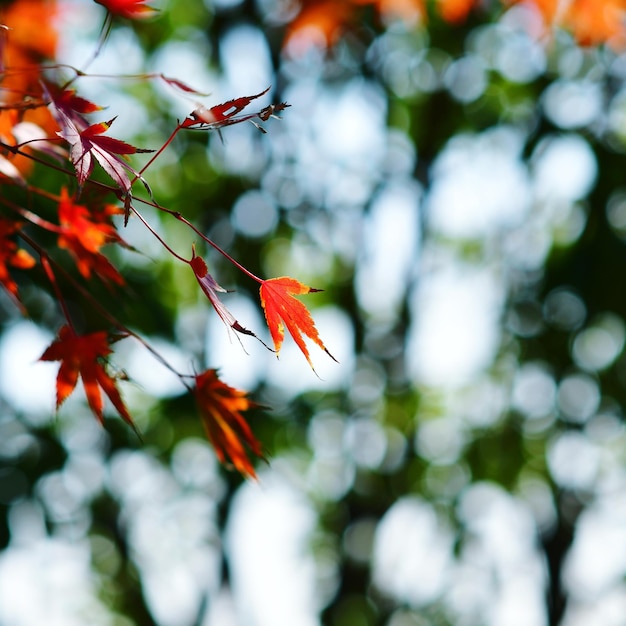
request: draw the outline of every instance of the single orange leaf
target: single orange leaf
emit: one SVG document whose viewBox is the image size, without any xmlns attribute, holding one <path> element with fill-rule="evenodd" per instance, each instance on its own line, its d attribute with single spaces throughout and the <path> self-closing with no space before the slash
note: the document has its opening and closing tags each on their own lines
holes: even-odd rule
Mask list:
<svg viewBox="0 0 626 626">
<path fill-rule="evenodd" d="M 196 382 L 195 393 L 196 399 L 201 415 L 202 422 L 208 437 L 213 445 L 220 463 L 225 463 L 228 456 L 236 470 L 245 476 L 256 477 L 254 468 L 248 456 L 247 448 L 256 456 L 263 457 L 260 443 L 254 436 L 249 425 L 241 413 L 253 408 L 257 405 L 247 398 L 246 393 L 229 386 L 220 380 L 215 369 L 209 369 L 195 377 Z"/>
<path fill-rule="evenodd" d="M 325 346 L 320 337 L 310 314 L 305 305 L 293 296 L 300 295 L 321 291 L 310 287 L 290 277 L 279 277 L 262 281 L 260 289 L 260 298 L 277 356 L 284 340 L 284 332 L 285 326 L 311 366 L 314 370 L 303 335 L 309 338 L 328 354 L 332 359 L 336 360 Z"/>
</svg>

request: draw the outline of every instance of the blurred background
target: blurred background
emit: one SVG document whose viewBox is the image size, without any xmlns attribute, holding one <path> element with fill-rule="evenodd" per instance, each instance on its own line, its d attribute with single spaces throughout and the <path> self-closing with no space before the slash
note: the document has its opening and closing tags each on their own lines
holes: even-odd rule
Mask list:
<svg viewBox="0 0 626 626">
<path fill-rule="evenodd" d="M 316 376 L 288 337 L 279 360 L 259 344 L 231 338 L 185 265 L 176 261 L 136 219 L 119 232 L 135 249 L 110 251 L 129 286 L 105 302 L 129 327 L 141 333 L 181 372 L 218 367 L 221 378 L 267 408 L 247 414 L 267 453 L 268 463 L 258 462 L 258 483 L 220 467 L 203 433 L 193 397 L 143 346 L 128 339 L 116 345 L 114 364 L 129 378 L 119 386 L 145 441 L 114 417 L 101 428 L 77 392 L 54 414 L 54 382 L 59 364 L 36 361 L 59 329 L 60 313 L 34 278 L 19 286 L 33 319 L 27 319 L 0 293 L 0 624 L 4 626 L 148 626 L 621 626 L 626 616 L 626 443 L 623 408 L 626 397 L 626 292 L 621 283 L 626 257 L 626 61 L 618 31 L 602 30 L 601 11 L 622 11 L 621 2 L 600 2 L 584 30 L 551 28 L 535 3 L 386 1 L 154 0 L 159 13 L 142 22 L 116 20 L 106 46 L 75 85 L 81 95 L 107 107 L 106 120 L 116 114 L 115 137 L 156 149 L 191 110 L 271 88 L 258 107 L 286 100 L 291 106 L 261 134 L 251 123 L 212 132 L 183 132 L 145 174 L 159 203 L 182 214 L 253 272 L 264 277 L 289 275 L 324 291 L 305 297 L 324 342 L 339 363 L 312 346 Z M 57 61 L 80 68 L 93 54 L 106 11 L 95 3 L 76 0 L 59 5 Z M 222 299 L 244 326 L 266 338 L 255 284 L 213 252 L 202 249 L 213 276 L 229 290 Z M 174 249 L 186 257 L 199 238 L 175 219 L 147 208 L 141 212 Z M 160 72 L 210 94 L 207 98 L 178 93 L 162 82 L 118 77 Z"/>
</svg>

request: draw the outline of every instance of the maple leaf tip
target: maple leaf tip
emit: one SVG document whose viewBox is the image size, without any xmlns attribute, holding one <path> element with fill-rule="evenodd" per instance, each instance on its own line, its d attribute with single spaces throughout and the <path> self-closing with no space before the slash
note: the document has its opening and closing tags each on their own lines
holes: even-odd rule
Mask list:
<svg viewBox="0 0 626 626">
<path fill-rule="evenodd" d="M 144 440 L 143 436 L 141 432 L 134 422 L 130 424 L 131 427 L 138 439 L 140 444 L 144 445 Z"/>
</svg>

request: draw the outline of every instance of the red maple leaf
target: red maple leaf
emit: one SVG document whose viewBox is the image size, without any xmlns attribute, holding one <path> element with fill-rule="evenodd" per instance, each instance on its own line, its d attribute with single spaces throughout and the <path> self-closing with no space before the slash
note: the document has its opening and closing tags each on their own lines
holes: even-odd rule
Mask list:
<svg viewBox="0 0 626 626">
<path fill-rule="evenodd" d="M 124 420 L 134 428 L 134 424 L 117 388 L 115 380 L 105 370 L 106 357 L 112 353 L 108 334 L 103 331 L 82 335 L 76 334 L 74 330 L 66 325 L 61 328 L 58 337 L 44 352 L 39 360 L 46 361 L 61 361 L 56 383 L 56 404 L 57 410 L 73 391 L 80 375 L 88 402 L 92 411 L 102 424 L 104 420 L 103 411 L 104 405 L 101 390 L 105 393 Z"/>
<path fill-rule="evenodd" d="M 270 89 L 269 87 L 257 94 L 233 99 L 221 104 L 208 108 L 201 106 L 194 110 L 190 116 L 181 123 L 181 128 L 203 129 L 207 130 L 218 129 L 246 121 L 250 121 L 262 132 L 267 132 L 253 120 L 258 119 L 265 121 L 290 106 L 285 102 L 267 106 L 259 111 L 251 114 L 237 115 L 254 100 L 266 94 Z"/>
<path fill-rule="evenodd" d="M 328 354 L 332 359 L 336 360 L 325 346 L 320 337 L 310 314 L 305 305 L 293 296 L 300 295 L 321 291 L 318 289 L 314 289 L 290 277 L 280 277 L 262 281 L 260 289 L 260 298 L 277 356 L 284 340 L 284 332 L 285 326 L 311 366 L 314 370 L 303 335 L 309 338 Z"/>
<path fill-rule="evenodd" d="M 62 127 L 64 123 L 64 118 L 58 115 L 59 112 L 63 113 L 66 117 L 73 121 L 77 128 L 81 130 L 89 126 L 89 123 L 83 115 L 103 110 L 102 107 L 76 94 L 76 89 L 61 88 L 54 84 L 43 83 L 43 88 L 44 94 L 51 105 L 50 109 L 58 124 Z"/>
<path fill-rule="evenodd" d="M 29 269 L 35 265 L 35 259 L 25 250 L 19 249 L 17 244 L 13 239 L 13 235 L 19 230 L 20 225 L 9 220 L 0 218 L 0 283 L 7 291 L 19 308 L 23 310 L 23 306 L 19 300 L 18 287 L 16 283 L 11 277 L 8 266 L 18 269 Z"/>
<path fill-rule="evenodd" d="M 157 10 L 149 6 L 144 4 L 146 0 L 94 0 L 99 4 L 103 6 L 111 13 L 129 19 L 141 19 L 146 18 L 154 14 Z"/>
<path fill-rule="evenodd" d="M 56 106 L 53 101 L 55 117 L 59 123 L 61 130 L 56 133 L 70 144 L 70 158 L 75 169 L 79 186 L 83 185 L 92 172 L 94 164 L 94 158 L 121 189 L 128 195 L 131 188 L 131 181 L 128 174 L 132 174 L 135 179 L 140 179 L 147 186 L 145 180 L 121 157 L 129 154 L 154 152 L 153 150 L 141 149 L 120 140 L 104 135 L 115 119 L 90 125 L 82 129 L 74 117 L 67 114 L 63 109 Z"/>
<path fill-rule="evenodd" d="M 76 204 L 65 188 L 61 192 L 61 199 L 59 203 L 59 222 L 62 228 L 62 232 L 59 236 L 58 243 L 59 247 L 68 249 L 76 259 L 79 272 L 86 278 L 90 278 L 93 271 L 105 281 L 109 280 L 118 284 L 124 284 L 124 279 L 110 262 L 100 251 L 102 246 L 109 243 L 118 243 L 125 245 L 111 221 L 111 215 L 123 213 L 123 210 L 112 206 L 106 206 L 98 210 L 90 210 L 85 206 Z"/>
<path fill-rule="evenodd" d="M 200 411 L 202 422 L 208 437 L 214 446 L 219 461 L 224 464 L 228 456 L 237 471 L 246 476 L 257 477 L 248 455 L 247 449 L 257 456 L 262 457 L 261 444 L 254 436 L 249 425 L 241 413 L 258 406 L 246 397 L 246 393 L 231 387 L 221 381 L 215 369 L 209 369 L 195 377 L 196 384 L 195 391 L 196 400 Z"/>
</svg>

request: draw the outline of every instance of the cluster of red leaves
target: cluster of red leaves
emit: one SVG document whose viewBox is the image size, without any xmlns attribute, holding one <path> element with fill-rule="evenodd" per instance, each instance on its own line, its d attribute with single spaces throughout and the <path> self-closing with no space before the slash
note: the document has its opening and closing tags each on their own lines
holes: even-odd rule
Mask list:
<svg viewBox="0 0 626 626">
<path fill-rule="evenodd" d="M 134 423 L 117 387 L 116 378 L 107 372 L 107 358 L 112 352 L 110 344 L 121 337 L 111 337 L 103 331 L 80 335 L 67 325 L 62 327 L 56 339 L 43 353 L 39 360 L 61 362 L 56 381 L 56 405 L 58 409 L 74 390 L 80 376 L 90 409 L 102 424 L 104 420 L 104 404 L 101 391 L 107 396 L 121 417 L 134 429 Z M 247 476 L 255 477 L 255 470 L 248 456 L 247 449 L 258 456 L 262 456 L 261 444 L 254 436 L 242 413 L 257 406 L 247 396 L 245 392 L 232 388 L 220 380 L 215 370 L 210 369 L 194 377 L 195 386 L 194 392 L 204 428 L 214 447 L 219 460 L 225 464 L 229 458 L 235 469 Z"/>
<path fill-rule="evenodd" d="M 77 95 L 75 90 L 46 85 L 44 92 L 59 129 L 57 134 L 70 145 L 69 158 L 75 169 L 79 190 L 86 184 L 93 170 L 95 158 L 124 194 L 129 194 L 132 183 L 127 172 L 140 175 L 119 157 L 143 151 L 117 139 L 102 136 L 112 122 L 89 124 L 84 115 L 100 111 L 101 107 Z M 56 384 L 58 409 L 73 390 L 81 377 L 89 406 L 99 420 L 104 421 L 102 391 L 126 422 L 133 426 L 132 418 L 123 401 L 114 377 L 108 374 L 106 364 L 112 352 L 111 339 L 105 330 L 79 335 L 68 320 L 56 339 L 42 355 L 42 361 L 61 361 Z M 87 280 L 95 275 L 106 282 L 124 284 L 123 277 L 100 251 L 105 244 L 125 245 L 111 218 L 125 210 L 99 202 L 83 203 L 63 187 L 58 202 L 58 227 L 38 218 L 33 223 L 58 233 L 58 246 L 69 251 L 75 260 L 78 272 Z M 213 369 L 195 377 L 195 392 L 203 423 L 221 461 L 229 459 L 237 470 L 248 476 L 256 475 L 246 450 L 260 456 L 261 449 L 242 413 L 255 405 L 241 392 L 221 382 Z M 292 295 L 315 291 L 288 277 L 261 282 L 261 298 L 276 351 L 280 351 L 283 338 L 283 321 L 310 364 L 310 358 L 302 337 L 307 336 L 328 352 L 320 339 L 309 312 Z M 253 114 L 240 114 L 249 103 L 266 92 L 239 98 L 212 107 L 196 109 L 178 128 L 217 129 L 245 121 L 265 121 L 288 104 L 273 105 Z M 8 266 L 25 269 L 34 265 L 35 260 L 12 239 L 19 229 L 15 223 L 7 221 L 0 244 L 0 281 L 17 301 L 17 285 L 9 276 Z M 257 336 L 240 324 L 220 301 L 217 294 L 225 291 L 209 273 L 205 261 L 193 251 L 189 262 L 201 288 L 220 317 L 232 330 L 245 335 Z M 46 260 L 45 271 L 54 279 L 50 265 Z"/>
<path fill-rule="evenodd" d="M 69 326 L 63 326 L 57 340 L 43 353 L 42 360 L 58 360 L 62 362 L 57 379 L 57 409 L 74 389 L 79 375 L 82 379 L 89 405 L 99 420 L 103 419 L 102 389 L 126 422 L 132 424 L 131 417 L 122 400 L 114 380 L 105 372 L 104 361 L 112 352 L 105 331 L 78 336 Z M 241 413 L 255 406 L 242 391 L 233 389 L 221 381 L 213 369 L 195 377 L 195 392 L 205 428 L 222 463 L 228 457 L 238 471 L 249 476 L 256 475 L 246 452 L 246 447 L 260 457 L 262 449 Z M 123 284 L 123 278 L 100 251 L 106 243 L 124 243 L 111 221 L 111 216 L 124 210 L 108 206 L 98 209 L 77 203 L 76 198 L 63 189 L 59 203 L 59 247 L 68 249 L 75 258 L 79 272 L 88 279 L 94 274 L 105 280 Z M 311 360 L 302 336 L 308 337 L 332 357 L 320 338 L 310 313 L 294 296 L 317 291 L 288 276 L 261 281 L 260 296 L 276 352 L 280 352 L 286 327 L 312 367 Z M 259 338 L 240 324 L 218 298 L 218 292 L 226 292 L 209 273 L 206 263 L 192 248 L 192 257 L 189 263 L 200 286 L 219 316 L 230 329 L 242 334 Z M 274 112 L 238 115 L 249 102 L 262 94 L 257 94 L 224 103 L 210 109 L 212 118 L 186 118 L 204 127 L 217 128 L 253 118 L 267 119 Z M 98 110 L 93 104 L 76 97 L 74 93 L 63 91 L 51 100 L 56 110 L 55 117 L 62 117 L 67 128 L 82 111 Z M 87 174 L 82 180 L 80 166 L 75 162 L 79 182 L 86 182 Z"/>
<path fill-rule="evenodd" d="M 63 187 L 58 198 L 58 226 L 19 208 L 20 221 L 0 217 L 0 284 L 26 314 L 12 270 L 28 270 L 36 265 L 36 259 L 17 243 L 20 235 L 41 254 L 41 265 L 62 300 L 47 251 L 37 247 L 36 241 L 20 233 L 25 221 L 58 234 L 57 246 L 70 252 L 80 276 L 87 281 L 96 276 L 108 284 L 124 285 L 124 278 L 101 251 L 106 244 L 126 245 L 112 219 L 116 214 L 130 215 L 133 182 L 145 179 L 126 161 L 129 155 L 153 151 L 138 148 L 106 134 L 115 119 L 91 123 L 86 116 L 102 111 L 102 107 L 78 95 L 74 89 L 42 82 L 41 62 L 54 56 L 58 36 L 52 24 L 57 11 L 55 3 L 35 0 L 16 0 L 0 13 L 0 140 L 6 148 L 0 154 L 0 181 L 24 184 L 30 147 L 21 145 L 37 139 L 33 146 L 56 157 L 59 151 L 49 148 L 55 135 L 67 144 L 66 154 L 74 169 L 78 190 L 72 194 Z M 114 336 L 103 330 L 80 335 L 74 328 L 66 306 L 61 302 L 67 321 L 40 360 L 60 362 L 56 383 L 56 405 L 58 409 L 82 380 L 89 408 L 101 423 L 104 419 L 104 394 L 126 423 L 135 426 L 118 388 L 119 377 L 111 374 L 108 362 L 114 342 L 133 333 L 124 329 Z M 250 455 L 262 457 L 262 450 L 243 414 L 256 407 L 247 394 L 224 383 L 213 368 L 193 376 L 193 390 L 204 427 L 220 461 L 231 465 L 245 476 L 256 476 Z M 396 18 L 412 24 L 426 21 L 427 0 L 301 0 L 299 11 L 288 26 L 285 44 L 297 48 L 313 43 L 331 47 L 346 30 L 357 25 L 361 11 L 370 6 L 384 23 Z M 259 297 L 276 355 L 280 354 L 286 329 L 313 369 L 306 338 L 334 359 L 320 337 L 310 312 L 297 297 L 318 291 L 290 277 L 259 279 L 221 251 L 232 262 L 260 284 Z M 593 45 L 603 42 L 622 45 L 626 42 L 624 26 L 626 0 L 502 0 L 503 6 L 521 1 L 541 13 L 547 24 L 567 27 L 582 44 Z M 260 125 L 289 106 L 285 103 L 273 104 L 251 114 L 243 111 L 254 101 L 267 93 L 269 88 L 257 94 L 237 98 L 210 107 L 198 106 L 180 123 L 157 155 L 166 147 L 179 130 L 217 130 L 248 121 L 264 132 Z M 225 291 L 210 273 L 204 259 L 193 252 L 188 262 L 203 293 L 227 327 L 239 334 L 260 339 L 238 321 L 217 296 Z M 114 182 L 116 195 L 124 199 L 124 209 L 100 201 L 89 202 L 79 195 L 91 178 L 96 161 Z M 106 26 L 113 18 L 144 19 L 156 13 L 144 0 L 94 0 L 107 10 Z M 435 0 L 435 11 L 446 21 L 460 24 L 481 1 L 477 0 Z M 198 93 L 179 81 L 161 76 L 167 83 L 188 93 Z"/>
<path fill-rule="evenodd" d="M 39 360 L 61 362 L 56 381 L 56 405 L 58 409 L 74 390 L 80 377 L 91 410 L 102 424 L 104 420 L 104 404 L 101 391 L 107 396 L 124 421 L 134 428 L 134 423 L 117 387 L 116 378 L 107 372 L 107 357 L 113 352 L 109 344 L 121 338 L 110 336 L 103 331 L 80 335 L 67 325 L 62 327 L 56 339 L 43 353 Z M 247 476 L 255 477 L 255 470 L 248 456 L 246 449 L 258 456 L 262 456 L 261 446 L 241 413 L 257 406 L 247 396 L 245 392 L 232 388 L 220 380 L 215 370 L 210 369 L 194 377 L 195 386 L 194 392 L 204 428 L 214 447 L 219 460 L 225 464 L 229 458 L 236 470 Z"/>
<path fill-rule="evenodd" d="M 134 423 L 118 388 L 118 377 L 111 375 L 108 360 L 113 351 L 112 343 L 130 333 L 111 335 L 105 330 L 81 334 L 75 330 L 54 273 L 52 251 L 39 246 L 31 231 L 41 228 L 56 234 L 58 248 L 67 250 L 74 259 L 76 270 L 87 282 L 95 276 L 108 283 L 124 285 L 124 278 L 101 252 L 106 244 L 126 245 L 111 218 L 125 210 L 107 203 L 90 188 L 79 202 L 79 194 L 90 178 L 96 161 L 111 178 L 123 197 L 129 197 L 133 181 L 143 178 L 126 161 L 126 156 L 147 151 L 106 135 L 113 121 L 90 123 L 86 116 L 102 111 L 102 107 L 78 95 L 74 89 L 42 81 L 42 62 L 54 59 L 57 39 L 53 18 L 56 14 L 56 3 L 37 0 L 16 0 L 0 10 L 0 141 L 5 145 L 0 157 L 0 185 L 16 183 L 26 187 L 32 161 L 27 157 L 35 148 L 51 156 L 68 158 L 75 170 L 78 192 L 71 193 L 63 186 L 58 197 L 58 225 L 29 210 L 23 209 L 6 197 L 0 200 L 14 215 L 0 217 L 0 283 L 25 316 L 28 312 L 20 299 L 18 284 L 10 272 L 34 268 L 38 261 L 17 241 L 20 236 L 39 252 L 41 266 L 52 283 L 67 320 L 57 337 L 41 356 L 41 361 L 60 361 L 56 384 L 56 405 L 58 409 L 74 390 L 81 378 L 88 405 L 99 421 L 103 423 L 106 397 L 124 421 L 134 428 Z M 260 456 L 260 448 L 242 414 L 254 405 L 243 393 L 222 383 L 212 369 L 194 378 L 196 395 L 203 422 L 221 460 L 231 459 L 236 469 L 254 477 L 254 469 L 243 448 L 243 443 Z M 264 122 L 275 112 L 271 106 L 253 115 L 236 117 L 238 113 L 257 96 L 250 96 L 204 110 L 188 127 L 211 129 L 257 118 Z M 142 0 L 99 0 L 111 16 L 133 19 L 146 17 L 155 12 Z M 160 77 L 170 84 L 187 92 L 193 91 L 177 80 Z M 65 141 L 70 150 L 64 152 L 55 141 L 55 134 Z M 213 304 L 221 315 L 227 315 L 216 299 Z M 38 190 L 45 198 L 56 198 L 54 193 Z M 213 111 L 214 119 L 207 119 L 208 111 Z M 199 278 L 201 286 L 209 296 L 208 289 Z M 29 235 L 21 234 L 28 224 Z"/>
</svg>

